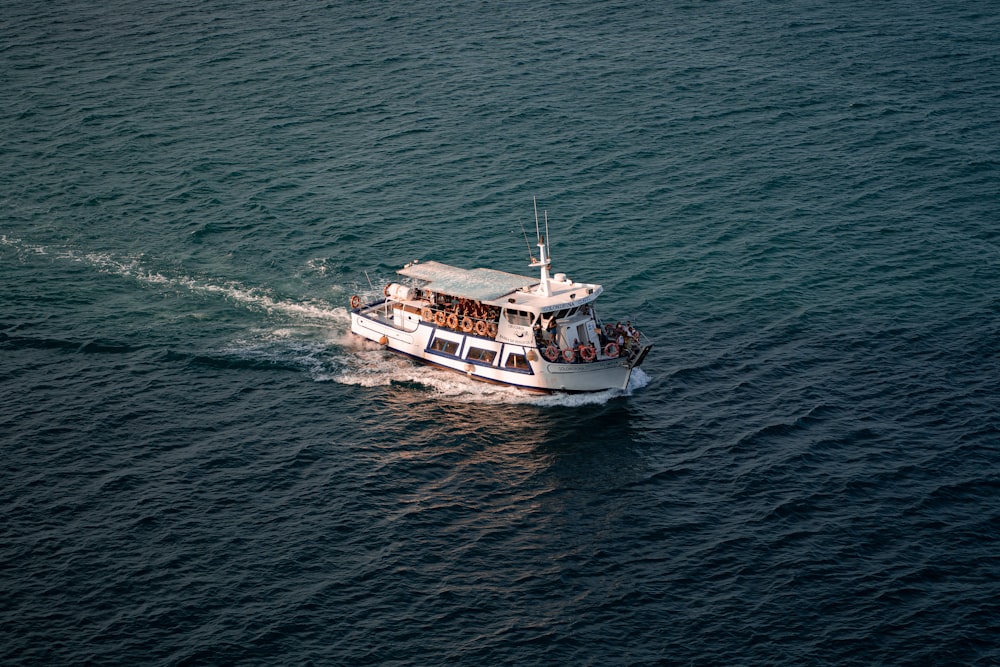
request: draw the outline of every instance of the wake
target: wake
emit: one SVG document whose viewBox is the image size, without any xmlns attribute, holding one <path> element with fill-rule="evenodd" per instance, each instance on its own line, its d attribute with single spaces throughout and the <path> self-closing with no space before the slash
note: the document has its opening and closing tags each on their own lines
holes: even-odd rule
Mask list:
<svg viewBox="0 0 1000 667">
<path fill-rule="evenodd" d="M 0 245 L 5 245 L 13 248 L 23 255 L 46 255 L 62 260 L 86 263 L 102 273 L 128 278 L 144 285 L 185 289 L 194 294 L 215 295 L 253 310 L 263 311 L 269 314 L 282 314 L 297 318 L 305 322 L 317 321 L 349 326 L 350 318 L 346 308 L 335 306 L 322 300 L 306 299 L 299 301 L 277 298 L 266 288 L 245 286 L 235 281 L 207 278 L 199 278 L 183 275 L 173 275 L 152 269 L 145 265 L 143 255 L 121 257 L 109 253 L 83 252 L 66 248 L 54 248 L 26 243 L 0 235 Z M 338 286 L 332 285 L 331 290 L 338 291 Z"/>
<path fill-rule="evenodd" d="M 216 296 L 250 311 L 282 316 L 284 323 L 260 322 L 217 352 L 226 357 L 301 369 L 315 381 L 370 388 L 400 386 L 431 393 L 443 399 L 464 403 L 475 403 L 573 407 L 604 404 L 613 399 L 629 395 L 650 383 L 650 378 L 640 369 L 635 369 L 627 389 L 581 394 L 534 394 L 519 389 L 475 381 L 456 373 L 419 364 L 386 351 L 376 344 L 350 333 L 350 315 L 347 308 L 314 298 L 297 300 L 277 297 L 268 288 L 215 278 L 199 278 L 150 268 L 144 255 L 127 256 L 34 245 L 0 235 L 0 245 L 12 248 L 23 257 L 43 255 L 61 260 L 85 263 L 101 273 L 122 277 L 146 287 L 178 289 L 194 294 Z M 309 259 L 305 269 L 326 273 L 326 266 Z M 332 292 L 348 293 L 342 286 L 330 285 Z"/>
</svg>

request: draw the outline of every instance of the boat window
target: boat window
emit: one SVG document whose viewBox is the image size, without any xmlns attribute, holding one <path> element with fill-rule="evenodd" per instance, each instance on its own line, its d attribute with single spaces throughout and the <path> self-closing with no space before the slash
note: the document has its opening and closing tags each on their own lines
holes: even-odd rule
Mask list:
<svg viewBox="0 0 1000 667">
<path fill-rule="evenodd" d="M 458 351 L 458 343 L 441 338 L 436 338 L 431 344 L 430 349 L 452 355 L 456 355 Z"/>
<path fill-rule="evenodd" d="M 468 360 L 482 362 L 492 364 L 496 356 L 496 351 L 474 347 L 470 347 L 466 356 Z"/>
<path fill-rule="evenodd" d="M 506 363 L 506 367 L 527 370 L 530 368 L 525 355 L 512 353 L 508 357 Z"/>
<path fill-rule="evenodd" d="M 564 309 L 560 310 L 553 315 L 557 319 L 562 319 L 570 317 L 577 313 L 580 307 L 572 307 L 574 308 Z"/>
<path fill-rule="evenodd" d="M 506 318 L 512 325 L 521 326 L 531 326 L 533 319 L 533 315 L 529 312 L 511 309 L 506 309 Z"/>
</svg>

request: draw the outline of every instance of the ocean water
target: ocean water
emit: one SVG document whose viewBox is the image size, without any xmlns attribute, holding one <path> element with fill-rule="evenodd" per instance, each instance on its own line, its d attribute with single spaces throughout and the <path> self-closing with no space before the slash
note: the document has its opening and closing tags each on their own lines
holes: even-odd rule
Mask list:
<svg viewBox="0 0 1000 667">
<path fill-rule="evenodd" d="M 0 27 L 0 664 L 25 665 L 998 665 L 1000 658 L 1000 10 L 994 2 L 599 2 L 411 3 L 4 0 Z M 532 229 L 532 197 L 548 215 L 555 270 L 605 286 L 601 316 L 635 321 L 656 346 L 626 392 L 540 397 L 480 384 L 396 358 L 349 335 L 346 301 L 387 282 L 401 264 L 418 258 L 529 274 L 522 225 Z"/>
</svg>

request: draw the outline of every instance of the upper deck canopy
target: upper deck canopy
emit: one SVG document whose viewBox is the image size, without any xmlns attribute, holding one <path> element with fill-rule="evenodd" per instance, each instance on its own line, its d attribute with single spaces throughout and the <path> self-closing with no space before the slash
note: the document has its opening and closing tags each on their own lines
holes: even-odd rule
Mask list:
<svg viewBox="0 0 1000 667">
<path fill-rule="evenodd" d="M 507 294 L 539 283 L 538 279 L 490 269 L 479 268 L 468 270 L 432 261 L 409 265 L 397 271 L 401 275 L 429 282 L 424 288 L 445 295 L 484 301 L 496 300 Z"/>
</svg>

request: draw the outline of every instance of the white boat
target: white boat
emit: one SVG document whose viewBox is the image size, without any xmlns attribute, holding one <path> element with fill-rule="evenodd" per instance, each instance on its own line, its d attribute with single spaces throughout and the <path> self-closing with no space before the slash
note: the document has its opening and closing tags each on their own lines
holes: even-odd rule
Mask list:
<svg viewBox="0 0 1000 667">
<path fill-rule="evenodd" d="M 538 234 L 539 258 L 532 257 L 531 266 L 541 270 L 538 279 L 485 268 L 467 270 L 433 261 L 409 263 L 397 272 L 404 280 L 386 285 L 381 296 L 366 303 L 357 294 L 351 298 L 351 332 L 398 353 L 429 364 L 460 372 L 473 379 L 542 392 L 589 392 L 627 388 L 632 371 L 640 365 L 652 347 L 630 323 L 600 321 L 593 302 L 604 292 L 600 284 L 574 282 L 561 273 L 550 275 L 551 262 L 545 238 Z"/>
</svg>

